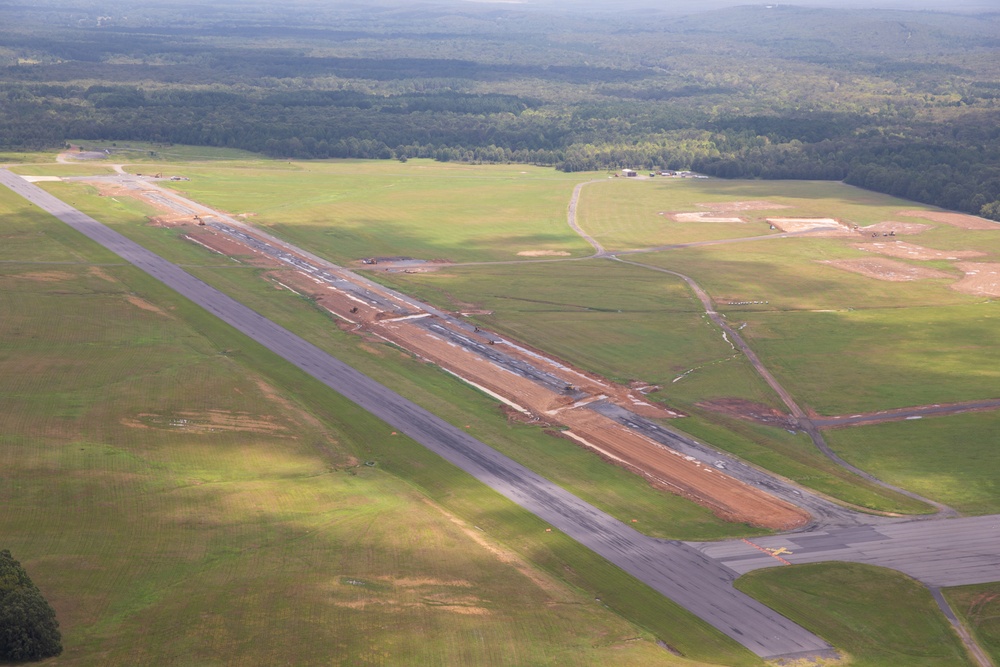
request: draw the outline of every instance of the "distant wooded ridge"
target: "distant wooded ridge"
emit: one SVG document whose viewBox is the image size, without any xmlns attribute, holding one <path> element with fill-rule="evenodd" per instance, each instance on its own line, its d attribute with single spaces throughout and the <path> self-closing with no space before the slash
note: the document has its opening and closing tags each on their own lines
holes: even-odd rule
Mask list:
<svg viewBox="0 0 1000 667">
<path fill-rule="evenodd" d="M 134 140 L 243 148 L 276 157 L 397 159 L 423 157 L 452 161 L 537 163 L 569 171 L 632 168 L 692 169 L 719 177 L 837 180 L 943 207 L 1000 218 L 1000 14 L 824 9 L 762 4 L 674 17 L 660 12 L 568 13 L 564 8 L 466 3 L 412 7 L 400 5 L 330 7 L 322 4 L 183 7 L 164 1 L 109 15 L 91 5 L 45 1 L 6 8 L 0 35 L 0 148 L 51 149 L 70 137 L 87 140 Z"/>
</svg>

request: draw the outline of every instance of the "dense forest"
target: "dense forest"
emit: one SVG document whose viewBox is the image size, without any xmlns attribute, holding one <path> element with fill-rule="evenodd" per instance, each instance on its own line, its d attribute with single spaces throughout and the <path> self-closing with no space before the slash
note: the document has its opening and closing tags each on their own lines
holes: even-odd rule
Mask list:
<svg viewBox="0 0 1000 667">
<path fill-rule="evenodd" d="M 243 148 L 276 157 L 403 159 L 423 156 L 445 161 L 536 163 L 568 171 L 631 168 L 692 169 L 718 177 L 834 179 L 923 202 L 1000 219 L 1000 14 L 828 9 L 756 5 L 678 15 L 653 9 L 607 12 L 475 3 L 402 5 L 302 2 L 290 4 L 220 3 L 193 5 L 175 0 L 158 0 L 115 8 L 82 0 L 39 0 L 0 9 L 0 149 L 43 149 L 78 141 L 136 140 Z"/>
</svg>

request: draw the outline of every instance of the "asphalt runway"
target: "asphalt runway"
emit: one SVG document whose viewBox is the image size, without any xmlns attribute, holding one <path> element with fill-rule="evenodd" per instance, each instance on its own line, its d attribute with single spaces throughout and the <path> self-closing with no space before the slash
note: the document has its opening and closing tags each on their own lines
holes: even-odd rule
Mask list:
<svg viewBox="0 0 1000 667">
<path fill-rule="evenodd" d="M 684 543 L 651 539 L 616 520 L 385 387 L 167 261 L 5 169 L 0 169 L 0 183 L 210 312 L 445 459 L 698 616 L 763 658 L 834 654 L 832 647 L 820 638 L 733 588 L 734 571 Z"/>
</svg>

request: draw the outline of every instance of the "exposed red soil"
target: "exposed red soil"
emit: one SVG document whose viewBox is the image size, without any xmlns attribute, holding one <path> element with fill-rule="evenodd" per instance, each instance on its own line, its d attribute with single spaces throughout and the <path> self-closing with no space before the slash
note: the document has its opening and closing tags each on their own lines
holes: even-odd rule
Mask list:
<svg viewBox="0 0 1000 667">
<path fill-rule="evenodd" d="M 561 421 L 571 428 L 564 435 L 601 454 L 605 459 L 646 476 L 655 485 L 709 507 L 717 516 L 726 520 L 746 523 L 778 530 L 788 530 L 805 524 L 810 516 L 804 511 L 745 484 L 737 482 L 720 471 L 658 444 L 593 411 L 575 410 L 561 416 Z"/>
<path fill-rule="evenodd" d="M 736 417 L 748 421 L 794 430 L 798 428 L 798 424 L 792 415 L 772 407 L 744 399 L 736 398 L 720 398 L 696 403 L 697 406 L 714 412 Z"/>
</svg>

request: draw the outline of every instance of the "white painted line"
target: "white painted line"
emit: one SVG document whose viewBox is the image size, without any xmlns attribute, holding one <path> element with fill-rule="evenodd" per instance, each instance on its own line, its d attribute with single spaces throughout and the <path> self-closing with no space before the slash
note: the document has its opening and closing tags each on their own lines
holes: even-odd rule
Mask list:
<svg viewBox="0 0 1000 667">
<path fill-rule="evenodd" d="M 411 315 L 394 318 L 388 318 L 381 320 L 384 322 L 398 322 L 406 320 L 420 319 L 430 317 L 431 313 L 421 313 L 419 314 Z"/>
<path fill-rule="evenodd" d="M 187 235 L 183 235 L 183 239 L 184 238 L 197 244 L 203 247 L 216 254 L 224 255 L 225 254 L 192 237 Z"/>
<path fill-rule="evenodd" d="M 532 416 L 530 411 L 522 406 L 492 391 L 445 367 L 440 367 L 446 372 L 458 378 L 464 382 L 476 388 L 497 400 L 520 412 L 525 415 Z"/>
</svg>

